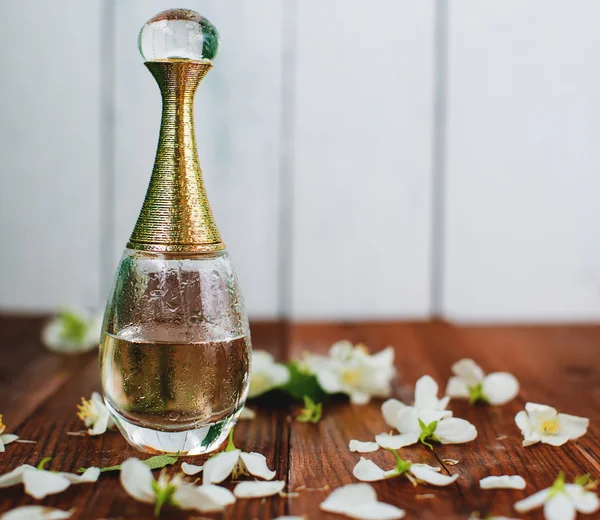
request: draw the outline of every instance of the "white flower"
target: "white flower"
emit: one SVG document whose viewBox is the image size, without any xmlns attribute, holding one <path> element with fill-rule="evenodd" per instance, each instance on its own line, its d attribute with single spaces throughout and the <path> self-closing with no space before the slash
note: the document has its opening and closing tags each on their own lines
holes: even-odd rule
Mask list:
<svg viewBox="0 0 600 520">
<path fill-rule="evenodd" d="M 457 474 L 450 476 L 440 473 L 440 468 L 430 466 L 426 464 L 417 464 L 401 459 L 395 451 L 389 450 L 396 457 L 396 467 L 390 470 L 384 470 L 378 466 L 372 461 L 362 457 L 353 470 L 353 475 L 359 480 L 367 482 L 378 481 L 399 476 L 405 476 L 415 485 L 419 482 L 427 483 L 438 486 L 446 486 L 453 483 L 458 479 L 459 475 Z"/>
<path fill-rule="evenodd" d="M 0 517 L 0 520 L 61 520 L 69 518 L 73 515 L 73 511 L 65 511 L 45 506 L 22 506 L 7 512 Z"/>
<path fill-rule="evenodd" d="M 79 475 L 63 472 L 46 471 L 43 468 L 50 458 L 46 458 L 40 462 L 37 468 L 29 465 L 22 465 L 10 472 L 0 476 L 0 488 L 8 487 L 22 483 L 26 493 L 38 500 L 52 494 L 56 494 L 65 490 L 72 484 L 89 483 L 96 482 L 100 474 L 100 469 L 96 467 L 90 467 L 83 474 Z"/>
<path fill-rule="evenodd" d="M 121 483 L 126 492 L 138 501 L 155 505 L 155 516 L 159 515 L 161 508 L 165 505 L 171 505 L 186 510 L 193 510 L 203 513 L 218 512 L 223 510 L 226 506 L 235 502 L 235 497 L 228 489 L 219 486 L 209 485 L 196 486 L 183 480 L 181 476 L 177 475 L 171 478 L 166 475 L 166 468 L 161 473 L 158 480 L 154 480 L 151 469 L 139 459 L 131 458 L 123 462 L 120 477 Z"/>
<path fill-rule="evenodd" d="M 564 444 L 569 440 L 577 439 L 585 434 L 589 425 L 589 419 L 556 412 L 557 410 L 549 406 L 533 403 L 526 403 L 525 411 L 520 411 L 515 417 L 515 422 L 520 429 L 524 437 L 523 446 L 529 446 L 538 442 L 545 443 L 554 446 L 560 446 Z"/>
<path fill-rule="evenodd" d="M 257 498 L 271 496 L 280 493 L 283 489 L 285 485 L 285 481 L 245 481 L 238 484 L 237 485 L 234 490 L 234 495 L 238 498 Z"/>
<path fill-rule="evenodd" d="M 436 410 L 424 409 L 408 406 L 399 407 L 394 426 L 402 435 L 391 435 L 381 434 L 375 437 L 381 447 L 396 449 L 410 445 L 420 441 L 431 448 L 431 441 L 439 442 L 443 444 L 456 444 L 469 442 L 477 438 L 477 431 L 474 425 L 463 419 L 452 417 L 452 412 L 447 410 Z"/>
<path fill-rule="evenodd" d="M 281 364 L 275 362 L 273 357 L 270 353 L 260 350 L 254 350 L 251 369 L 251 378 L 248 396 L 250 398 L 256 397 L 271 390 L 281 386 L 288 382 L 290 375 L 288 368 Z"/>
<path fill-rule="evenodd" d="M 520 513 L 524 513 L 539 507 L 544 507 L 544 515 L 547 520 L 575 520 L 577 512 L 590 515 L 600 509 L 600 502 L 597 495 L 587 489 L 595 486 L 589 480 L 589 475 L 577 478 L 573 484 L 566 484 L 562 471 L 551 487 L 538 492 L 514 504 L 514 508 Z"/>
<path fill-rule="evenodd" d="M 42 341 L 49 350 L 59 353 L 74 354 L 81 353 L 93 350 L 99 346 L 102 321 L 99 317 L 80 310 L 63 310 L 46 325 L 42 331 Z"/>
<path fill-rule="evenodd" d="M 396 399 L 389 399 L 382 404 L 382 414 L 387 424 L 396 429 L 398 415 L 403 408 L 416 408 L 425 410 L 440 411 L 446 410 L 450 399 L 447 395 L 439 400 L 437 396 L 439 389 L 438 385 L 431 376 L 425 375 L 418 380 L 415 386 L 414 399 L 414 403 L 412 407 L 409 406 Z M 439 417 L 449 417 L 453 414 L 449 411 L 446 414 Z"/>
<path fill-rule="evenodd" d="M 334 490 L 320 506 L 323 511 L 345 515 L 351 518 L 362 520 L 396 520 L 405 517 L 405 511 L 392 505 L 383 503 L 378 501 L 376 493 L 372 486 L 365 484 L 350 484 Z"/>
<path fill-rule="evenodd" d="M 526 482 L 522 477 L 515 475 L 512 476 L 505 475 L 501 476 L 489 476 L 479 480 L 481 489 L 516 489 L 521 490 L 526 488 Z"/>
<path fill-rule="evenodd" d="M 77 416 L 81 419 L 88 428 L 87 433 L 92 436 L 104 434 L 108 428 L 113 428 L 115 424 L 102 398 L 98 392 L 93 392 L 90 400 L 85 400 L 82 396 L 81 404 L 77 406 L 78 410 Z"/>
<path fill-rule="evenodd" d="M 4 434 L 6 427 L 3 423 L 2 419 L 4 415 L 0 414 L 0 453 L 5 451 L 5 445 L 15 441 L 19 438 L 17 435 L 9 434 Z"/>
<path fill-rule="evenodd" d="M 391 394 L 391 380 L 395 372 L 394 365 L 394 351 L 390 346 L 371 356 L 366 347 L 361 344 L 354 346 L 348 341 L 341 341 L 336 343 L 331 347 L 329 356 L 307 354 L 304 360 L 307 367 L 315 375 L 320 386 L 327 394 L 342 393 L 349 395 L 352 403 L 357 404 L 367 404 L 372 397 L 386 398 Z"/>
<path fill-rule="evenodd" d="M 357 452 L 362 453 L 373 452 L 378 450 L 380 446 L 377 442 L 367 442 L 356 440 L 350 440 L 349 445 L 349 450 L 352 452 Z"/>
<path fill-rule="evenodd" d="M 189 464 L 185 471 L 188 474 L 195 474 L 203 469 L 203 484 L 214 484 L 222 482 L 231 474 L 235 479 L 242 474 L 249 474 L 267 480 L 271 480 L 275 477 L 276 473 L 268 468 L 265 456 L 259 453 L 247 453 L 235 448 L 233 441 L 233 428 L 230 432 L 228 445 L 224 451 L 217 454 L 212 457 L 202 466 L 194 473 L 191 473 Z"/>
<path fill-rule="evenodd" d="M 497 372 L 485 375 L 482 369 L 471 359 L 463 359 L 451 365 L 454 376 L 449 379 L 445 394 L 453 398 L 463 398 L 468 399 L 471 404 L 480 401 L 495 405 L 501 405 L 510 401 L 516 397 L 519 391 L 519 382 L 512 374 L 505 372 Z"/>
</svg>

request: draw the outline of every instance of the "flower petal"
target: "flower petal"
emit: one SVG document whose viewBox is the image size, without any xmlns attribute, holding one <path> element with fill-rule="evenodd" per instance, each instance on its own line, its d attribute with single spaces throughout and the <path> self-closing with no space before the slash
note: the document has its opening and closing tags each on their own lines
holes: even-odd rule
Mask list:
<svg viewBox="0 0 600 520">
<path fill-rule="evenodd" d="M 350 440 L 349 445 L 349 450 L 352 452 L 357 452 L 362 453 L 373 452 L 378 450 L 380 446 L 377 442 L 368 442 L 356 440 Z"/>
<path fill-rule="evenodd" d="M 0 453 L 4 453 L 5 451 L 5 447 L 2 440 L 2 436 L 0 436 Z"/>
<path fill-rule="evenodd" d="M 438 422 L 437 427 L 434 434 L 442 444 L 455 444 L 469 442 L 473 440 L 477 437 L 477 431 L 474 425 L 463 419 L 451 417 Z"/>
<path fill-rule="evenodd" d="M 360 391 L 352 391 L 350 394 L 350 400 L 352 404 L 359 405 L 364 405 L 369 403 L 371 399 L 370 395 L 364 392 Z"/>
<path fill-rule="evenodd" d="M 430 375 L 425 375 L 418 380 L 415 386 L 415 390 L 414 407 L 429 410 L 438 410 L 439 402 L 437 397 L 438 391 L 438 386 L 434 379 Z"/>
<path fill-rule="evenodd" d="M 491 405 L 502 405 L 514 399 L 519 394 L 519 382 L 512 374 L 505 372 L 496 372 L 486 376 L 483 380 L 482 387 L 483 393 Z"/>
<path fill-rule="evenodd" d="M 383 403 L 381 408 L 384 419 L 387 424 L 392 427 L 396 428 L 398 414 L 400 410 L 406 406 L 400 401 L 396 399 L 389 399 Z"/>
<path fill-rule="evenodd" d="M 58 474 L 67 479 L 71 484 L 89 483 L 96 482 L 100 475 L 100 468 L 92 466 L 86 469 L 83 474 L 79 475 L 74 473 L 60 472 Z"/>
<path fill-rule="evenodd" d="M 1 520 L 60 520 L 69 518 L 73 515 L 73 511 L 65 511 L 45 506 L 21 506 L 5 513 L 1 518 Z"/>
<path fill-rule="evenodd" d="M 256 412 L 253 410 L 245 406 L 240 413 L 240 414 L 238 418 L 240 420 L 254 420 L 256 416 Z"/>
<path fill-rule="evenodd" d="M 219 483 L 226 479 L 231 474 L 239 459 L 241 451 L 236 449 L 228 452 L 221 452 L 212 457 L 204 464 L 203 475 L 203 485 L 210 484 Z"/>
<path fill-rule="evenodd" d="M 129 495 L 139 501 L 147 503 L 155 503 L 155 494 L 152 485 L 154 480 L 150 468 L 140 460 L 136 458 L 129 458 L 121 465 L 120 479 L 122 486 Z"/>
<path fill-rule="evenodd" d="M 352 518 L 363 520 L 395 520 L 404 518 L 406 512 L 403 510 L 392 505 L 376 501 L 358 506 L 351 512 L 346 513 L 346 515 Z"/>
<path fill-rule="evenodd" d="M 529 421 L 529 419 L 526 411 L 521 411 L 516 414 L 515 418 L 515 422 L 521 431 L 522 435 L 526 437 L 532 433 L 532 427 Z"/>
<path fill-rule="evenodd" d="M 576 517 L 576 511 L 574 506 L 565 493 L 558 493 L 547 500 L 544 505 L 544 515 L 547 520 L 574 520 Z"/>
<path fill-rule="evenodd" d="M 27 469 L 36 469 L 31 466 L 27 465 L 22 465 L 9 472 L 4 474 L 0 476 L 0 488 L 9 487 L 21 483 L 23 474 Z"/>
<path fill-rule="evenodd" d="M 526 482 L 522 477 L 515 475 L 512 476 L 505 475 L 501 476 L 489 476 L 484 478 L 479 481 L 481 489 L 517 489 L 521 490 L 526 488 Z"/>
<path fill-rule="evenodd" d="M 249 453 L 241 452 L 240 456 L 247 470 L 252 475 L 267 480 L 271 480 L 276 476 L 276 472 L 269 469 L 267 464 L 266 457 L 259 453 Z"/>
<path fill-rule="evenodd" d="M 234 490 L 234 495 L 238 498 L 257 498 L 271 496 L 280 493 L 283 489 L 285 485 L 285 481 L 244 481 L 237 485 Z"/>
<path fill-rule="evenodd" d="M 343 389 L 341 378 L 341 374 L 331 366 L 325 366 L 320 368 L 316 373 L 317 380 L 322 389 L 327 393 L 332 394 L 341 392 Z"/>
<path fill-rule="evenodd" d="M 30 469 L 23 472 L 23 484 L 26 493 L 38 500 L 50 495 L 59 493 L 67 489 L 70 485 L 69 480 L 57 473 L 34 469 Z"/>
<path fill-rule="evenodd" d="M 540 438 L 540 442 L 553 446 L 561 446 L 565 444 L 569 439 L 569 435 L 560 433 L 555 435 L 546 435 L 542 434 Z"/>
<path fill-rule="evenodd" d="M 438 486 L 446 486 L 451 484 L 459 478 L 459 474 L 456 474 L 449 476 L 445 474 L 437 472 L 418 464 L 413 464 L 410 468 L 410 473 L 418 479 L 427 483 Z"/>
<path fill-rule="evenodd" d="M 534 509 L 542 506 L 546 500 L 551 490 L 547 488 L 536 493 L 514 504 L 514 509 L 520 513 L 524 513 L 530 511 Z"/>
<path fill-rule="evenodd" d="M 446 394 L 453 398 L 463 398 L 468 399 L 470 396 L 469 387 L 465 379 L 455 376 L 449 378 L 449 380 L 446 389 Z"/>
<path fill-rule="evenodd" d="M 181 509 L 194 510 L 203 513 L 209 513 L 222 511 L 228 505 L 234 503 L 236 499 L 232 493 L 224 487 L 213 485 L 207 485 L 197 486 L 187 483 L 181 483 L 177 488 L 173 496 L 175 502 Z"/>
<path fill-rule="evenodd" d="M 566 484 L 565 489 L 569 498 L 577 511 L 586 514 L 592 514 L 600 509 L 600 500 L 594 492 L 586 491 L 581 485 L 571 484 Z"/>
<path fill-rule="evenodd" d="M 435 421 L 441 421 L 442 419 L 451 418 L 452 412 L 448 410 L 427 410 L 406 406 L 398 412 L 397 423 L 397 429 L 402 433 L 409 433 L 416 432 L 421 433 L 421 428 L 419 424 L 419 419 L 426 424 L 429 424 Z"/>
<path fill-rule="evenodd" d="M 375 437 L 377 444 L 383 448 L 392 449 L 396 450 L 416 443 L 418 442 L 420 435 L 418 432 L 412 432 L 396 435 L 392 435 L 385 433 L 380 434 Z"/>
<path fill-rule="evenodd" d="M 365 482 L 370 482 L 382 480 L 388 478 L 389 474 L 378 466 L 371 460 L 361 457 L 360 461 L 355 466 L 353 470 L 353 475 L 359 480 Z"/>
<path fill-rule="evenodd" d="M 199 466 L 197 465 L 193 465 L 186 462 L 182 462 L 181 468 L 184 474 L 191 476 L 195 475 L 199 473 L 203 470 L 204 465 Z"/>
<path fill-rule="evenodd" d="M 0 445 L 6 445 L 11 443 L 19 439 L 20 438 L 16 435 L 12 434 L 2 434 L 4 435 L 0 435 Z"/>
<path fill-rule="evenodd" d="M 560 433 L 568 435 L 570 440 L 576 439 L 584 435 L 587 431 L 589 424 L 589 419 L 570 415 L 561 413 L 560 412 L 557 416 L 560 426 Z"/>
<path fill-rule="evenodd" d="M 475 385 L 483 379 L 485 374 L 479 365 L 469 358 L 465 358 L 453 364 L 451 369 L 454 374 L 464 380 L 469 385 Z"/>
<path fill-rule="evenodd" d="M 377 497 L 374 488 L 368 484 L 349 484 L 336 489 L 328 495 L 328 496 L 320 505 L 320 509 L 327 512 L 343 514 L 348 515 L 356 508 L 365 504 L 377 502 Z"/>
<path fill-rule="evenodd" d="M 547 420 L 554 419 L 557 415 L 556 409 L 546 405 L 535 403 L 528 402 L 525 406 L 525 409 L 529 416 L 529 422 L 533 424 Z"/>
</svg>

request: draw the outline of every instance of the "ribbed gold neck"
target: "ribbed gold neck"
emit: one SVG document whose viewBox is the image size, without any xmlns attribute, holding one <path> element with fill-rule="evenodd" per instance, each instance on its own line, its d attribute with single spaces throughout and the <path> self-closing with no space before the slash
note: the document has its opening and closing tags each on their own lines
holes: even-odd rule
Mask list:
<svg viewBox="0 0 600 520">
<path fill-rule="evenodd" d="M 154 76 L 161 90 L 163 107 L 160 133 L 154 167 L 144 203 L 127 247 L 138 250 L 166 252 L 192 252 L 209 253 L 224 249 L 206 194 L 196 146 L 193 111 L 195 93 L 200 82 L 213 65 L 209 62 L 182 60 L 145 62 L 146 66 Z"/>
</svg>

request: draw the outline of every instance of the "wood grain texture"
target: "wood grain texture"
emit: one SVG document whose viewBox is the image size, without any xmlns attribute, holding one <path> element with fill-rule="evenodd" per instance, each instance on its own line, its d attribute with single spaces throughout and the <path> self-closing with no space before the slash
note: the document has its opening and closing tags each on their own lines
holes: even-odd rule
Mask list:
<svg viewBox="0 0 600 520">
<path fill-rule="evenodd" d="M 405 459 L 439 465 L 449 474 L 460 473 L 459 481 L 447 488 L 413 487 L 407 480 L 395 479 L 373 484 L 381 500 L 407 509 L 407 518 L 466 520 L 471 513 L 517 516 L 511 506 L 518 500 L 552 483 L 560 468 L 571 478 L 587 472 L 600 478 L 600 361 L 597 354 L 600 341 L 600 326 L 502 327 L 455 327 L 442 322 L 412 323 L 375 323 L 299 325 L 255 324 L 252 329 L 254 347 L 272 352 L 280 359 L 300 356 L 305 350 L 325 352 L 333 342 L 344 338 L 367 343 L 374 351 L 393 344 L 398 370 L 393 393 L 404 402 L 412 401 L 414 383 L 422 374 L 431 374 L 443 388 L 450 374 L 450 365 L 462 357 L 474 357 L 486 372 L 505 370 L 515 373 L 523 387 L 517 400 L 501 407 L 471 406 L 460 400 L 450 404 L 456 416 L 466 418 L 478 427 L 478 439 L 466 445 L 437 446 L 433 452 L 420 445 L 402 450 Z M 10 430 L 38 444 L 11 444 L 0 458 L 0 474 L 24 463 L 37 464 L 43 457 L 53 456 L 49 469 L 73 471 L 82 466 L 116 464 L 131 456 L 145 457 L 130 449 L 116 431 L 96 438 L 67 436 L 66 432 L 82 429 L 74 411 L 80 397 L 99 389 L 97 361 L 94 355 L 65 360 L 44 351 L 37 341 L 42 319 L 0 317 L 0 347 L 13 355 L 0 356 L 0 409 Z M 325 404 L 324 417 L 318 425 L 304 424 L 292 420 L 299 410 L 283 396 L 270 394 L 248 404 L 259 414 L 254 422 L 240 422 L 235 433 L 236 444 L 244 450 L 264 453 L 279 479 L 287 481 L 289 491 L 298 491 L 299 495 L 258 500 L 239 501 L 222 515 L 207 515 L 218 520 L 269 520 L 283 514 L 307 515 L 308 519 L 334 520 L 341 517 L 320 512 L 319 505 L 333 488 L 356 481 L 351 472 L 361 455 L 348 452 L 349 439 L 371 440 L 375 434 L 389 430 L 380 414 L 380 400 L 362 407 L 350 405 L 345 398 L 333 398 Z M 75 507 L 79 519 L 121 518 L 152 519 L 152 509 L 127 497 L 118 480 L 118 474 L 104 474 L 96 485 L 77 485 L 40 503 L 64 509 Z M 589 434 L 558 449 L 541 444 L 524 449 L 513 417 L 528 400 L 553 405 L 561 411 L 591 418 Z M 525 491 L 480 491 L 478 480 L 486 475 L 521 474 L 529 484 Z M 0 513 L 19 505 L 35 503 L 18 487 L 0 490 Z M 392 456 L 384 452 L 362 455 L 385 467 L 393 466 Z M 168 519 L 197 519 L 203 516 L 167 509 L 162 517 Z M 32 379 L 38 367 L 44 367 L 43 378 Z M 541 512 L 534 512 L 526 517 L 541 520 Z M 457 465 L 448 465 L 443 459 L 458 459 Z M 207 457 L 196 457 L 192 462 L 199 463 Z M 179 471 L 179 462 L 169 472 Z"/>
</svg>

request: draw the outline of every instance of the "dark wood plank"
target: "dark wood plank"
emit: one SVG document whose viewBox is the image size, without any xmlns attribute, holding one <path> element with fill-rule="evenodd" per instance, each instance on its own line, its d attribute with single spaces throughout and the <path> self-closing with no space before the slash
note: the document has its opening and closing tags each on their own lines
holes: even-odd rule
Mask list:
<svg viewBox="0 0 600 520">
<path fill-rule="evenodd" d="M 115 465 L 131 456 L 148 457 L 129 447 L 118 432 L 110 432 L 98 437 L 71 437 L 65 432 L 81 430 L 82 424 L 76 416 L 76 408 L 81 396 L 89 397 L 92 391 L 100 389 L 97 361 L 96 356 L 88 357 L 83 368 L 73 373 L 71 379 L 29 416 L 15 432 L 24 439 L 37 439 L 37 444 L 11 444 L 0 458 L 0 472 L 4 473 L 23 463 L 36 464 L 45 456 L 54 457 L 48 468 L 59 471 L 75 471 L 81 467 Z M 63 509 L 76 508 L 76 518 L 86 519 L 123 517 L 134 519 L 152 518 L 152 508 L 127 497 L 118 480 L 118 474 L 103 474 L 96 485 L 85 484 L 73 486 L 63 493 L 37 502 L 23 493 L 19 486 L 0 490 L 0 513 L 20 505 L 39 503 Z M 264 402 L 259 400 L 253 406 L 259 414 L 255 421 L 241 421 L 236 428 L 235 439 L 240 448 L 249 451 L 258 451 L 266 455 L 270 466 L 278 472 L 277 478 L 287 479 L 288 405 L 286 400 Z M 223 515 L 208 515 L 222 520 L 254 518 L 268 520 L 285 513 L 286 499 L 275 497 L 263 501 L 259 500 L 239 501 Z M 252 326 L 252 337 L 255 348 L 267 349 L 280 358 L 283 354 L 281 336 L 283 330 L 279 325 L 258 323 Z M 178 519 L 199 517 L 198 513 L 187 513 L 169 509 L 160 517 Z M 190 462 L 199 464 L 206 460 L 207 456 L 186 458 Z M 168 471 L 174 473 L 180 471 L 180 461 Z"/>
</svg>

